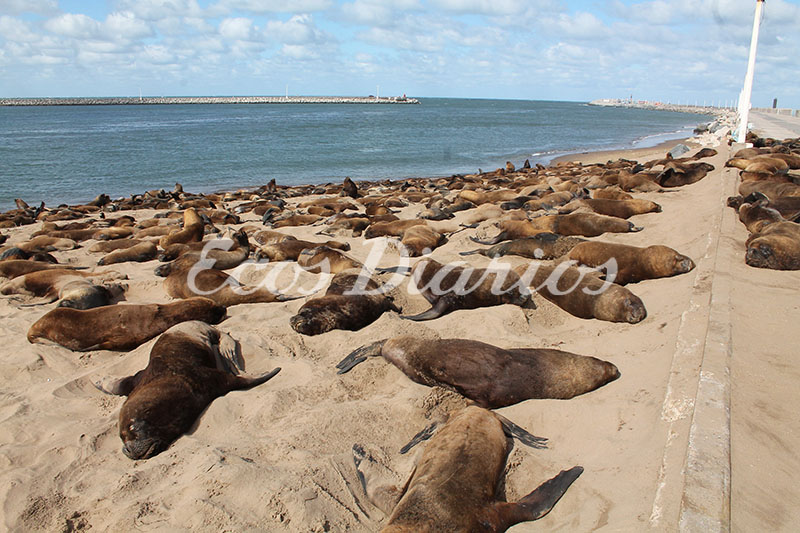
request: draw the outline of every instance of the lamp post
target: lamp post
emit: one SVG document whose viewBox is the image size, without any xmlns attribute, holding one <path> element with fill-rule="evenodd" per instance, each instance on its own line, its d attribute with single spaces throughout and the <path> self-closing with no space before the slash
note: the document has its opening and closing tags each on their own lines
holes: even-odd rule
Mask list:
<svg viewBox="0 0 800 533">
<path fill-rule="evenodd" d="M 746 142 L 746 136 L 748 124 L 750 104 L 755 64 L 761 14 L 763 6 L 765 0 L 757 0 L 756 5 L 748 63 L 748 67 L 738 109 L 739 118 L 740 122 L 736 140 L 742 143 Z"/>
</svg>

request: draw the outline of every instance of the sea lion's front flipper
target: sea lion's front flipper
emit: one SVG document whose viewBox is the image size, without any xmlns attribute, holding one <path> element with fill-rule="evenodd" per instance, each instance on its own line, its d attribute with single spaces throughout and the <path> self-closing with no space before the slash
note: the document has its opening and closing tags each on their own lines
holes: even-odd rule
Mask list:
<svg viewBox="0 0 800 533">
<path fill-rule="evenodd" d="M 487 241 L 483 241 L 474 236 L 470 236 L 470 240 L 479 244 L 489 245 L 493 245 L 498 243 L 504 240 L 507 240 L 505 232 L 501 232 L 501 233 L 491 239 Z"/>
<path fill-rule="evenodd" d="M 391 470 L 381 465 L 362 445 L 354 444 L 352 450 L 357 475 L 365 494 L 371 503 L 377 507 L 387 515 L 390 515 L 402 496 L 405 490 L 392 483 L 390 476 Z"/>
<path fill-rule="evenodd" d="M 217 369 L 231 374 L 236 375 L 245 370 L 245 363 L 241 351 L 241 344 L 227 333 L 220 333 L 218 344 L 214 344 L 214 352 Z"/>
<path fill-rule="evenodd" d="M 438 422 L 434 422 L 428 426 L 424 428 L 419 432 L 405 445 L 400 449 L 400 453 L 405 454 L 409 451 L 420 442 L 430 439 L 435 432 L 438 426 Z"/>
<path fill-rule="evenodd" d="M 407 266 L 395 266 L 393 267 L 379 267 L 374 270 L 378 273 L 397 273 L 405 275 L 409 275 L 411 268 Z"/>
<path fill-rule="evenodd" d="M 535 436 L 518 426 L 506 418 L 496 413 L 495 414 L 502 424 L 504 433 L 511 438 L 515 438 L 525 445 L 533 448 L 542 449 L 547 448 L 546 442 L 549 439 Z"/>
<path fill-rule="evenodd" d="M 499 502 L 494 505 L 500 521 L 500 527 L 497 531 L 504 531 L 508 528 L 520 522 L 536 520 L 543 517 L 550 511 L 571 485 L 583 473 L 583 467 L 575 466 L 569 470 L 563 471 L 553 478 L 547 481 L 526 496 L 514 503 Z"/>
<path fill-rule="evenodd" d="M 381 355 L 381 351 L 386 339 L 371 344 L 360 347 L 352 352 L 335 366 L 338 370 L 337 374 L 345 374 L 358 364 L 364 361 L 371 356 L 377 356 Z"/>
<path fill-rule="evenodd" d="M 474 250 L 459 252 L 459 255 L 464 256 L 470 255 L 479 254 L 484 250 L 482 249 L 476 249 Z"/>
</svg>

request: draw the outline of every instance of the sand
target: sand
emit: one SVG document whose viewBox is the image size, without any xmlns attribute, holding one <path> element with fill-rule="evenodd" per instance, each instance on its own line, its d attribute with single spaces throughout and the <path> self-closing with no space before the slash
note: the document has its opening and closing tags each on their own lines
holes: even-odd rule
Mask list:
<svg viewBox="0 0 800 533">
<path fill-rule="evenodd" d="M 91 385 L 92 380 L 129 375 L 145 366 L 153 340 L 128 353 L 101 351 L 77 353 L 59 347 L 29 344 L 25 336 L 30 325 L 53 306 L 23 307 L 8 298 L 0 299 L 4 346 L 0 360 L 0 493 L 4 526 L 11 531 L 377 531 L 386 517 L 365 499 L 354 471 L 351 449 L 356 442 L 374 449 L 402 483 L 413 460 L 397 451 L 433 418 L 464 405 L 454 393 L 413 383 L 395 367 L 380 359 L 371 359 L 340 377 L 333 366 L 356 347 L 399 334 L 473 339 L 506 347 L 553 347 L 609 360 L 618 366 L 623 377 L 599 390 L 567 401 L 529 400 L 498 412 L 550 442 L 547 450 L 533 450 L 516 444 L 509 458 L 504 493 L 511 502 L 562 470 L 580 464 L 586 469 L 550 514 L 539 521 L 520 524 L 510 531 L 675 531 L 681 518 L 689 441 L 711 309 L 709 303 L 720 261 L 729 269 L 734 384 L 731 410 L 734 465 L 732 500 L 738 531 L 785 530 L 798 522 L 798 490 L 792 479 L 798 461 L 792 447 L 798 441 L 796 368 L 785 368 L 792 333 L 799 316 L 795 290 L 800 273 L 757 271 L 743 264 L 745 228 L 728 222 L 730 234 L 720 239 L 724 218 L 734 216 L 724 200 L 734 187 L 735 174 L 722 169 L 729 150 L 724 144 L 710 161 L 717 169 L 700 182 L 666 193 L 636 194 L 662 204 L 663 212 L 636 216 L 632 220 L 645 230 L 631 234 L 609 234 L 596 239 L 638 245 L 665 244 L 694 259 L 698 267 L 688 274 L 628 286 L 645 302 L 649 316 L 636 326 L 575 318 L 538 296 L 536 311 L 508 305 L 455 312 L 431 322 L 411 323 L 390 312 L 359 332 L 335 331 L 312 337 L 298 335 L 288 322 L 304 301 L 233 306 L 219 328 L 240 341 L 249 373 L 261 373 L 280 365 L 283 371 L 266 384 L 214 400 L 192 430 L 155 458 L 133 462 L 122 454 L 116 419 L 124 398 L 105 395 Z M 152 262 L 106 267 L 128 274 L 128 302 L 169 302 Z M 432 255 L 441 262 L 461 260 L 457 252 L 475 247 L 468 236 L 495 232 L 489 223 L 455 235 Z M 566 156 L 571 160 L 604 161 L 622 156 L 643 161 L 662 156 L 677 140 L 666 146 L 634 151 Z M 408 295 L 405 281 L 394 294 L 407 315 L 428 308 L 421 295 Z M 57 254 L 62 263 L 93 266 L 100 255 L 88 253 L 85 247 Z M 369 250 L 362 239 L 337 237 L 352 243 L 351 255 L 364 260 Z M 40 224 L 7 231 L 11 243 L 26 239 Z M 316 228 L 283 228 L 287 232 L 316 241 Z M 490 259 L 471 255 L 471 264 L 484 267 Z M 399 259 L 393 252 L 381 260 L 388 267 Z M 775 300 L 793 302 L 776 313 Z M 422 207 L 415 205 L 403 210 L 410 217 Z M 150 211 L 133 213 L 139 220 L 153 215 Z M 764 475 L 778 462 L 782 467 L 772 475 Z"/>
</svg>

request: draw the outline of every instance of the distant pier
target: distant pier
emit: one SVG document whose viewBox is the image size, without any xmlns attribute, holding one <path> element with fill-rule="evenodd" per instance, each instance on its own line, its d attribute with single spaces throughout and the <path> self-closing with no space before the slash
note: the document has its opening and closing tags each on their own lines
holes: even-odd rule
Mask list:
<svg viewBox="0 0 800 533">
<path fill-rule="evenodd" d="M 220 96 L 216 97 L 105 97 L 57 98 L 0 98 L 0 106 L 71 106 L 104 105 L 163 105 L 186 104 L 420 104 L 418 99 L 403 97 L 332 97 L 298 96 L 281 97 L 277 96 Z"/>
<path fill-rule="evenodd" d="M 598 106 L 631 108 L 670 111 L 687 113 L 718 115 L 730 110 L 730 108 L 707 106 L 702 106 L 682 105 L 659 102 L 643 101 L 638 101 L 623 99 L 600 99 L 589 102 L 589 105 Z"/>
</svg>

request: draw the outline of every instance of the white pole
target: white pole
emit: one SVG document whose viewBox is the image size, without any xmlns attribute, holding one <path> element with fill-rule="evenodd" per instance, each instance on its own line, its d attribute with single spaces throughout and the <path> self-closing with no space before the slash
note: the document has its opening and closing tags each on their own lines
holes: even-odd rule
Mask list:
<svg viewBox="0 0 800 533">
<path fill-rule="evenodd" d="M 764 0 L 757 0 L 754 19 L 747 71 L 740 101 L 739 117 L 740 121 L 736 140 L 743 143 L 746 142 L 746 133 L 747 133 L 753 81 L 756 55 L 761 14 Z"/>
<path fill-rule="evenodd" d="M 288 83 L 286 86 L 286 100 L 288 100 Z"/>
</svg>

